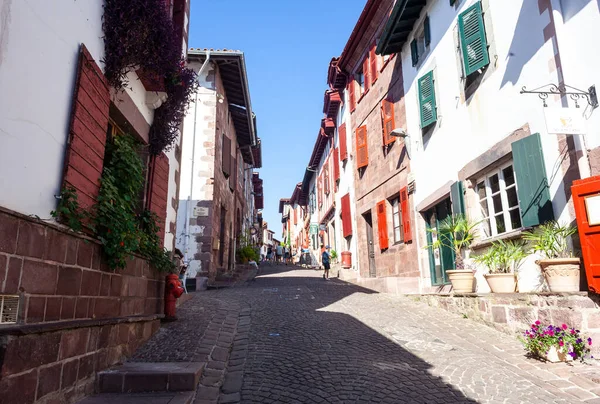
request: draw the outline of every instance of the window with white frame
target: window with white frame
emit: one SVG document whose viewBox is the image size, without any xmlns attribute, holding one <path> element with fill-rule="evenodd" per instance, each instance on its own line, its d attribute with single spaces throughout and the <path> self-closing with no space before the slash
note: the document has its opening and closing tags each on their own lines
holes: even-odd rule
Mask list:
<svg viewBox="0 0 600 404">
<path fill-rule="evenodd" d="M 392 219 L 393 227 L 394 243 L 399 243 L 403 242 L 403 238 L 402 219 L 400 209 L 399 197 L 395 197 L 390 203 L 392 207 Z"/>
<path fill-rule="evenodd" d="M 482 220 L 482 227 L 483 237 L 488 238 L 518 229 L 522 227 L 520 211 L 517 192 L 517 187 L 512 162 L 489 173 L 477 182 L 476 190 L 478 195 L 480 208 L 480 216 Z"/>
</svg>

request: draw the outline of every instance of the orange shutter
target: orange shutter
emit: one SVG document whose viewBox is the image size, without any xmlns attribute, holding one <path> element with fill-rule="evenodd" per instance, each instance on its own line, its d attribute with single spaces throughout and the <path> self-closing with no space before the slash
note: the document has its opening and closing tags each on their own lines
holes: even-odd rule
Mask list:
<svg viewBox="0 0 600 404">
<path fill-rule="evenodd" d="M 370 67 L 368 53 L 363 62 L 363 72 L 364 88 L 364 92 L 362 93 L 366 93 L 369 90 L 370 86 L 370 76 L 369 71 L 370 73 Z"/>
<path fill-rule="evenodd" d="M 329 195 L 330 191 L 330 185 L 329 166 L 329 159 L 328 157 L 324 164 L 323 170 L 324 184 L 324 191 L 326 195 Z"/>
<path fill-rule="evenodd" d="M 333 156 L 334 176 L 334 182 L 338 183 L 336 182 L 340 179 L 340 164 L 339 151 L 336 147 L 333 151 Z"/>
<path fill-rule="evenodd" d="M 346 128 L 346 127 L 345 123 L 340 126 L 338 131 L 339 141 L 339 148 L 340 160 L 343 161 L 347 160 L 348 156 L 347 149 Z"/>
<path fill-rule="evenodd" d="M 367 135 L 367 129 L 365 125 L 363 125 L 356 130 L 356 146 L 357 168 L 361 168 L 368 165 L 368 158 Z"/>
<path fill-rule="evenodd" d="M 386 250 L 389 246 L 389 241 L 387 228 L 386 205 L 386 200 L 377 203 L 377 212 L 378 230 L 380 250 Z"/>
<path fill-rule="evenodd" d="M 391 134 L 395 126 L 394 111 L 394 106 L 393 102 L 387 100 L 383 100 L 381 107 L 382 124 L 383 130 L 383 142 L 384 146 L 393 143 L 395 139 Z"/>
<path fill-rule="evenodd" d="M 402 220 L 404 236 L 404 242 L 406 243 L 412 241 L 412 236 L 410 216 L 409 204 L 407 187 L 403 187 L 400 191 L 400 204 Z"/>
<path fill-rule="evenodd" d="M 341 211 L 342 223 L 343 237 L 345 238 L 352 235 L 351 209 L 350 206 L 350 197 L 348 193 L 341 198 Z"/>
<path fill-rule="evenodd" d="M 378 58 L 376 54 L 375 53 L 376 45 L 374 42 L 373 44 L 370 51 L 370 77 L 373 83 L 377 80 L 379 71 L 378 68 Z"/>
<path fill-rule="evenodd" d="M 350 75 L 349 80 L 347 91 L 348 91 L 350 100 L 350 110 L 351 112 L 355 110 L 356 104 L 355 90 L 356 84 L 355 80 L 354 75 Z"/>
</svg>

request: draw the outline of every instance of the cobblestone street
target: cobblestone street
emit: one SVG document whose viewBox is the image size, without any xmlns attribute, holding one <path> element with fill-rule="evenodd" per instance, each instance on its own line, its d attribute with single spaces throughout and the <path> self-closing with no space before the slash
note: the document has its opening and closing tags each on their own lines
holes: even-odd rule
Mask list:
<svg viewBox="0 0 600 404">
<path fill-rule="evenodd" d="M 336 279 L 324 282 L 319 271 L 280 266 L 266 266 L 255 280 L 243 286 L 196 293 L 192 299 L 179 308 L 180 321 L 164 326 L 154 338 L 136 354 L 135 361 L 206 361 L 207 365 L 196 396 L 196 403 L 439 403 L 600 403 L 597 364 L 547 364 L 525 357 L 520 344 L 516 339 L 468 319 L 418 303 L 409 298 L 376 293 Z M 170 341 L 169 349 L 160 351 L 161 341 Z"/>
</svg>

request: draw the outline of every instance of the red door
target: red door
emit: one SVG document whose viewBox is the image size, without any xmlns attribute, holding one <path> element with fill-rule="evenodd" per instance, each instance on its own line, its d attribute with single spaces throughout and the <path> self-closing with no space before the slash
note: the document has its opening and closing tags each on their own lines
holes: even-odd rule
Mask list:
<svg viewBox="0 0 600 404">
<path fill-rule="evenodd" d="M 600 176 L 596 176 L 588 178 L 574 181 L 571 188 L 575 210 L 578 229 L 581 244 L 583 259 L 588 285 L 590 290 L 596 293 L 600 293 L 600 222 L 595 216 L 594 205 L 600 206 L 600 186 Z"/>
</svg>

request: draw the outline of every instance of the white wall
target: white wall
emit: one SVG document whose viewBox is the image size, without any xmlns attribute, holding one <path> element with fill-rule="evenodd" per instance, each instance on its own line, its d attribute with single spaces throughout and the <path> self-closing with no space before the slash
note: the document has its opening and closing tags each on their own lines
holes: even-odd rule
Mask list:
<svg viewBox="0 0 600 404">
<path fill-rule="evenodd" d="M 48 218 L 56 205 L 55 195 L 59 194 L 62 178 L 64 153 L 68 135 L 68 130 L 80 42 L 84 43 L 96 61 L 102 59 L 104 52 L 101 24 L 102 2 L 90 1 L 4 0 L 0 5 L 0 76 L 0 163 L 0 205 L 25 214 Z"/>
<path fill-rule="evenodd" d="M 0 122 L 0 205 L 28 215 L 36 215 L 45 219 L 50 217 L 50 211 L 56 207 L 55 195 L 59 194 L 62 181 L 64 155 L 67 142 L 80 44 L 84 44 L 98 65 L 103 69 L 104 48 L 102 26 L 102 1 L 3 0 L 0 6 L 0 77 Z M 145 103 L 146 91 L 132 71 L 128 76 L 132 88 L 126 90 L 148 123 L 153 121 L 153 111 Z"/>
<path fill-rule="evenodd" d="M 190 104 L 187 115 L 184 120 L 184 131 L 182 145 L 179 204 L 177 215 L 177 229 L 176 246 L 184 253 L 186 262 L 189 262 L 188 277 L 194 277 L 201 269 L 201 260 L 193 260 L 194 252 L 202 248 L 201 243 L 196 242 L 194 236 L 204 234 L 204 226 L 189 226 L 189 219 L 192 215 L 192 210 L 199 200 L 213 200 L 213 185 L 207 183 L 207 179 L 214 178 L 214 155 L 209 154 L 211 150 L 205 146 L 205 141 L 213 144 L 212 151 L 214 151 L 216 116 L 216 92 L 213 81 L 207 81 L 209 75 L 214 75 L 214 66 L 210 62 L 205 71 L 199 78 L 200 88 L 195 102 Z M 190 68 L 198 72 L 201 66 L 197 61 L 189 64 Z"/>
<path fill-rule="evenodd" d="M 556 168 L 559 157 L 558 136 L 546 134 L 542 101 L 535 95 L 520 95 L 523 85 L 530 89 L 558 81 L 557 71 L 552 65 L 555 51 L 553 41 L 544 41 L 543 30 L 551 20 L 548 12 L 540 14 L 537 1 L 510 0 L 484 0 L 484 10 L 489 3 L 485 19 L 488 42 L 493 41 L 490 51 L 490 73 L 467 102 L 461 92 L 461 66 L 457 59 L 454 39 L 458 14 L 473 4 L 475 0 L 463 0 L 458 11 L 449 6 L 447 1 L 431 1 L 421 15 L 429 14 L 431 29 L 431 51 L 420 65 L 413 68 L 410 53 L 411 35 L 403 48 L 402 59 L 406 98 L 407 130 L 412 149 L 411 167 L 416 179 L 415 206 L 449 181 L 456 181 L 461 168 L 511 133 L 528 123 L 532 133 L 540 132 L 547 174 L 557 173 L 549 187 L 556 218 L 565 222 L 571 220 L 566 204 L 562 181 L 563 175 L 560 165 Z M 425 149 L 421 134 L 417 83 L 417 79 L 433 69 L 434 73 L 438 120 Z M 429 278 L 428 260 L 420 259 L 422 278 Z M 548 102 L 549 106 L 560 106 L 560 100 L 550 98 Z M 425 228 L 417 228 L 416 232 L 425 233 Z M 576 64 L 585 65 L 577 59 Z"/>
<path fill-rule="evenodd" d="M 335 225 L 337 234 L 336 235 L 337 244 L 336 249 L 341 263 L 341 252 L 346 251 L 350 251 L 352 255 L 352 269 L 356 271 L 356 275 L 359 276 L 359 262 L 357 250 L 357 239 L 358 235 L 355 192 L 354 181 L 355 170 L 354 161 L 352 130 L 350 115 L 350 110 L 344 106 L 349 105 L 348 98 L 348 93 L 344 89 L 344 101 L 340 107 L 337 125 L 338 129 L 345 121 L 346 125 L 346 142 L 348 153 L 348 158 L 345 164 L 340 160 L 340 179 L 338 191 L 335 196 L 336 210 Z M 347 248 L 347 241 L 343 236 L 343 225 L 340 217 L 341 211 L 341 198 L 349 193 L 351 211 L 352 233 L 350 240 L 350 249 Z M 339 148 L 339 136 L 340 132 L 336 131 L 335 145 Z"/>
</svg>

